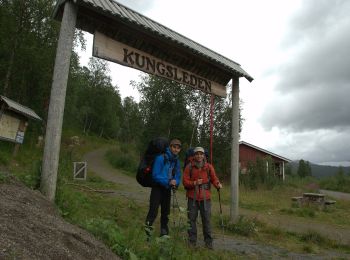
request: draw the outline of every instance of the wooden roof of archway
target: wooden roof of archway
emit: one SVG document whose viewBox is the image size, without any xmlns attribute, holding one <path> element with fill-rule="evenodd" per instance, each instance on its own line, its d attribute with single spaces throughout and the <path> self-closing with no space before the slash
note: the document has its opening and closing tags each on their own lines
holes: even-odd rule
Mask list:
<svg viewBox="0 0 350 260">
<path fill-rule="evenodd" d="M 219 83 L 226 86 L 232 78 L 240 77 L 244 77 L 249 81 L 254 80 L 239 64 L 170 29 L 135 11 L 119 3 L 112 0 L 73 0 L 78 7 L 78 11 L 76 28 L 92 33 L 98 31 L 113 39 L 150 54 L 158 58 L 192 72 L 203 77 Z M 54 18 L 58 20 L 62 19 L 64 4 L 67 0 L 58 0 L 54 12 Z"/>
</svg>

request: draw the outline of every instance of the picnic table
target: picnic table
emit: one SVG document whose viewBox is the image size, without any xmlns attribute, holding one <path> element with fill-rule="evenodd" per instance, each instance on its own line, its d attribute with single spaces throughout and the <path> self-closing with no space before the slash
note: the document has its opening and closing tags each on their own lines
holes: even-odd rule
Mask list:
<svg viewBox="0 0 350 260">
<path fill-rule="evenodd" d="M 323 209 L 322 210 L 326 208 L 326 206 L 335 204 L 335 201 L 331 200 L 326 200 L 325 198 L 325 194 L 317 193 L 303 193 L 303 196 L 296 197 L 292 197 L 292 201 L 297 203 L 297 205 L 301 207 L 304 206 L 316 205 L 319 209 Z"/>
</svg>

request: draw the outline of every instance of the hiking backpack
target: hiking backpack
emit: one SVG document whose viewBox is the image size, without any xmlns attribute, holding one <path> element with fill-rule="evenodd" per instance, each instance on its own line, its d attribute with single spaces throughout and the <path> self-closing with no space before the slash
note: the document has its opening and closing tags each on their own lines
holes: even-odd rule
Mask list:
<svg viewBox="0 0 350 260">
<path fill-rule="evenodd" d="M 136 177 L 137 182 L 144 187 L 153 187 L 154 185 L 153 179 L 152 176 L 152 170 L 154 162 L 156 156 L 162 154 L 165 154 L 166 149 L 169 145 L 169 143 L 168 139 L 162 137 L 158 137 L 150 141 L 146 150 L 140 161 L 137 172 Z M 164 155 L 164 163 L 166 162 L 165 158 L 167 157 Z"/>
</svg>

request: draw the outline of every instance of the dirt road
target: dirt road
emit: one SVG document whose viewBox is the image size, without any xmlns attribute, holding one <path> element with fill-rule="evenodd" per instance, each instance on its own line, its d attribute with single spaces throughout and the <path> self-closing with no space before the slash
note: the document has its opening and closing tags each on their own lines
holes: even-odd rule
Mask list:
<svg viewBox="0 0 350 260">
<path fill-rule="evenodd" d="M 322 255 L 304 254 L 289 252 L 284 249 L 257 243 L 257 242 L 234 238 L 226 235 L 224 236 L 220 233 L 214 234 L 215 240 L 215 249 L 221 250 L 223 249 L 233 251 L 240 255 L 245 255 L 251 257 L 287 258 L 298 259 L 330 259 L 339 258 L 350 259 L 350 255 L 343 255 L 333 251 L 322 252 Z M 122 196 L 127 199 L 131 199 L 145 204 L 145 207 L 147 207 L 150 189 L 144 188 L 139 185 L 134 178 L 127 176 L 111 166 L 103 157 L 107 149 L 103 148 L 86 154 L 84 158 L 88 165 L 88 169 L 101 177 L 118 185 L 118 189 L 115 196 Z M 326 237 L 339 241 L 344 244 L 350 244 L 350 231 L 337 227 L 318 223 L 310 220 L 285 220 L 279 217 L 263 215 L 256 212 L 241 209 L 239 213 L 249 216 L 253 216 L 272 226 L 293 232 L 302 233 L 312 230 Z M 180 205 L 185 205 L 185 195 L 180 193 L 177 197 Z M 218 212 L 218 203 L 213 202 L 213 212 Z M 222 211 L 229 216 L 229 209 L 225 204 Z"/>
</svg>

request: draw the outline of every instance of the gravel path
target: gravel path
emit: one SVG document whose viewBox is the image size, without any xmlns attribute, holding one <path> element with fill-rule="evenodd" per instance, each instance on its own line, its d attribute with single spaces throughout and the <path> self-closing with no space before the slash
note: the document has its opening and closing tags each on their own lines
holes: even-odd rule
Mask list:
<svg viewBox="0 0 350 260">
<path fill-rule="evenodd" d="M 336 199 L 349 200 L 350 200 L 350 194 L 348 193 L 339 192 L 335 191 L 327 190 L 320 190 L 320 194 L 321 193 L 325 194 Z"/>
<path fill-rule="evenodd" d="M 324 252 L 320 255 L 294 253 L 278 247 L 270 246 L 247 240 L 235 238 L 219 233 L 214 234 L 215 240 L 215 250 L 226 250 L 233 251 L 238 254 L 254 258 L 260 258 L 278 259 L 282 258 L 295 259 L 350 259 L 350 254 L 342 254 L 331 251 Z M 104 159 L 104 155 L 108 148 L 106 148 L 96 150 L 85 155 L 84 158 L 88 165 L 88 170 L 93 172 L 106 180 L 119 184 L 116 192 L 116 196 L 122 196 L 127 199 L 131 199 L 143 203 L 148 203 L 150 189 L 141 187 L 134 178 L 129 177 L 113 167 Z M 324 236 L 338 241 L 344 244 L 350 244 L 350 230 L 344 230 L 344 228 L 322 224 L 307 220 L 296 220 L 286 219 L 274 216 L 263 215 L 256 212 L 240 209 L 240 213 L 247 216 L 253 216 L 270 225 L 278 227 L 288 231 L 304 233 L 308 231 L 315 231 Z M 180 205 L 185 205 L 185 197 L 180 193 L 176 195 Z M 213 212 L 218 211 L 218 203 L 212 202 Z M 229 214 L 229 208 L 223 204 L 223 212 Z M 199 237 L 198 242 L 202 239 Z"/>
</svg>

